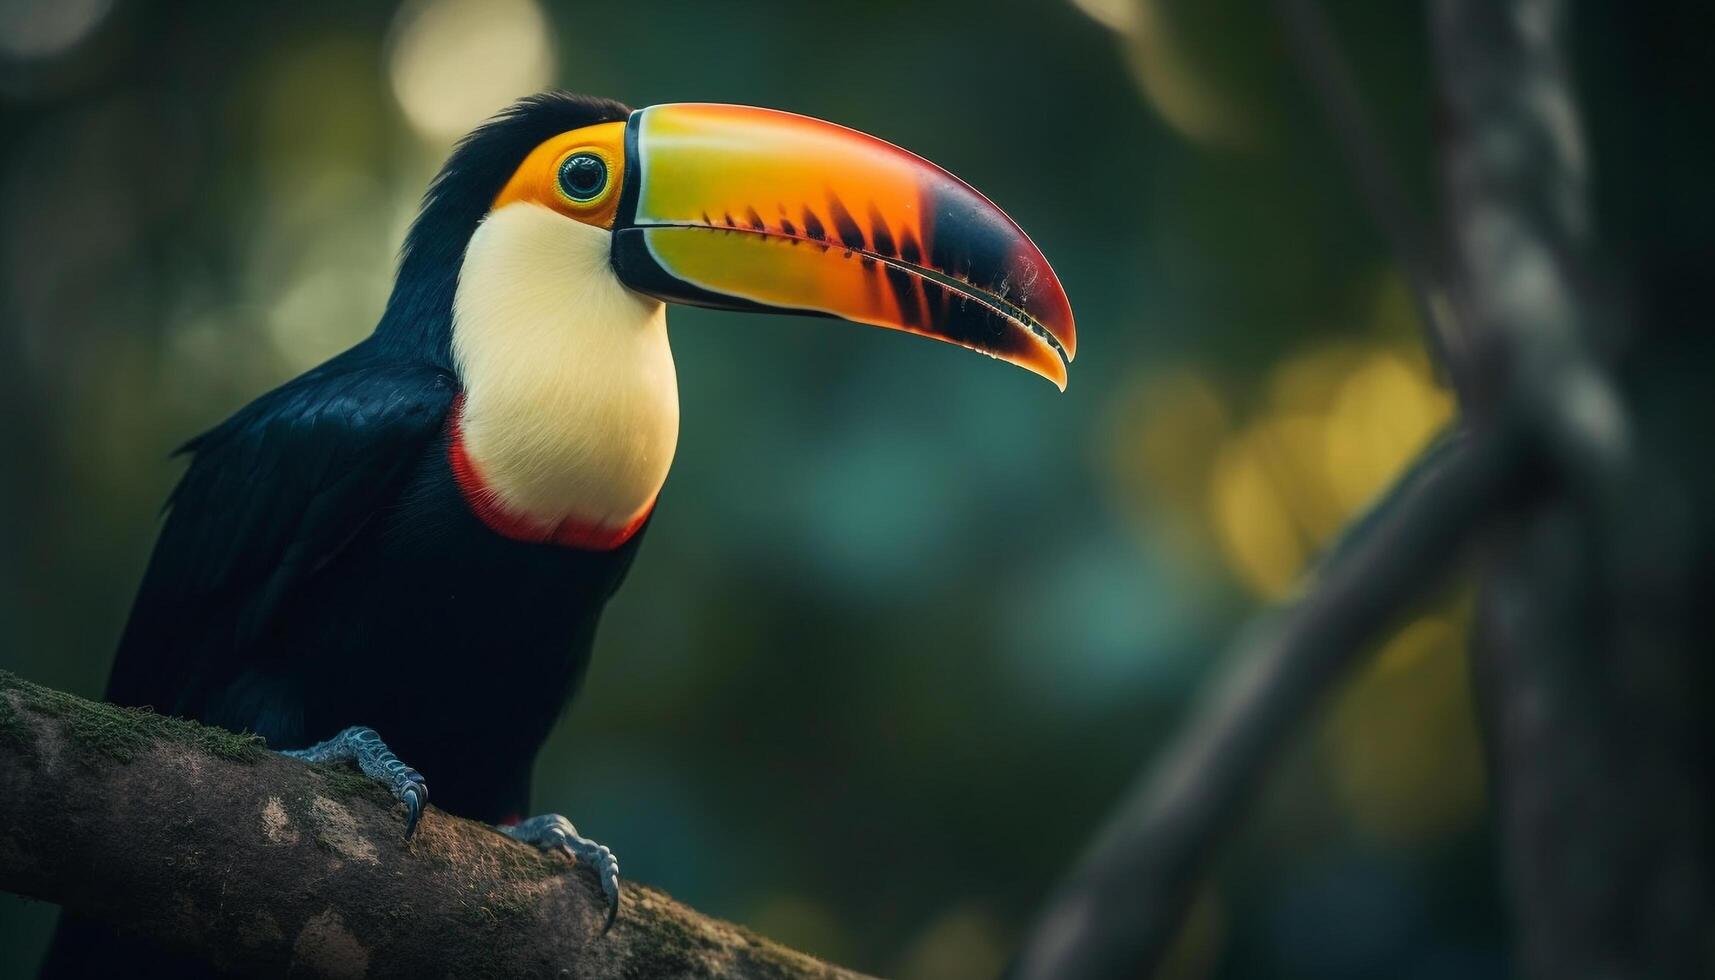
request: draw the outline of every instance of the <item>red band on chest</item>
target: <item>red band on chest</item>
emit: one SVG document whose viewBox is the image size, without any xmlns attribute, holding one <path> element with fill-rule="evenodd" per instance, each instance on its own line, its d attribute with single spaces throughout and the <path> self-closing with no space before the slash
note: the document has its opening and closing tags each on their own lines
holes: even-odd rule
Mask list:
<svg viewBox="0 0 1715 980">
<path fill-rule="evenodd" d="M 464 399 L 462 393 L 455 401 L 449 417 L 449 460 L 455 480 L 463 497 L 475 515 L 491 530 L 509 539 L 532 543 L 544 543 L 582 550 L 607 551 L 618 548 L 633 537 L 652 513 L 653 502 L 628 524 L 620 527 L 611 527 L 570 517 L 557 521 L 544 521 L 507 511 L 486 482 L 476 464 L 470 457 L 462 438 L 461 424 Z"/>
</svg>

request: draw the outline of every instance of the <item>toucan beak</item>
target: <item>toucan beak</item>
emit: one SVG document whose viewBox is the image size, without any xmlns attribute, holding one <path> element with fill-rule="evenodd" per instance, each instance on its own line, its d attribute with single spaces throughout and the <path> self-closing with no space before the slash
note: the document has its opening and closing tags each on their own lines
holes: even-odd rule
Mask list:
<svg viewBox="0 0 1715 980">
<path fill-rule="evenodd" d="M 669 301 L 721 308 L 818 314 L 911 332 L 964 346 L 1025 367 L 1066 388 L 1066 365 L 1075 355 L 1075 330 L 1067 297 L 1044 256 L 1014 222 L 976 190 L 933 164 L 892 144 L 831 123 L 779 111 L 717 104 L 667 104 L 632 112 L 626 127 L 624 182 L 613 227 L 613 265 L 628 287 Z"/>
</svg>

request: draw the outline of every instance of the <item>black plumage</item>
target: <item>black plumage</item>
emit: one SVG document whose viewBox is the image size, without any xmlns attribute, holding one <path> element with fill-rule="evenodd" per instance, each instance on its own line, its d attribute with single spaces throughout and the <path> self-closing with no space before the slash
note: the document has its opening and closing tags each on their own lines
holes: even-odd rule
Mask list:
<svg viewBox="0 0 1715 980">
<path fill-rule="evenodd" d="M 430 188 L 404 246 L 394 290 L 375 333 L 354 348 L 259 398 L 183 448 L 191 463 L 175 492 L 115 660 L 107 697 L 265 736 L 273 748 L 302 747 L 357 723 L 377 729 L 397 754 L 426 775 L 436 805 L 490 823 L 527 813 L 534 755 L 585 672 L 599 614 L 631 563 L 642 533 L 613 551 L 595 552 L 510 540 L 482 524 L 459 493 L 448 457 L 448 418 L 460 390 L 450 356 L 453 298 L 465 246 L 500 189 L 531 148 L 557 133 L 627 117 L 627 107 L 610 101 L 552 93 L 522 101 L 462 141 Z M 45 971 L 50 974 L 137 973 L 154 953 L 95 925 L 67 917 Z"/>
</svg>

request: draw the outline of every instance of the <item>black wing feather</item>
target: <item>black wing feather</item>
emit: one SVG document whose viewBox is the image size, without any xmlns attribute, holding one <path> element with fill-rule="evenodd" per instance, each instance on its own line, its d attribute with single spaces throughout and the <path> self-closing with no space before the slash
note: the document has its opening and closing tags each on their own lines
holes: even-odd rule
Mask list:
<svg viewBox="0 0 1715 980">
<path fill-rule="evenodd" d="M 133 607 L 109 683 L 110 700 L 182 713 L 211 667 L 233 668 L 251 656 L 285 601 L 398 495 L 402 480 L 443 426 L 457 389 L 453 377 L 436 367 L 377 358 L 361 346 L 260 398 L 180 450 L 192 454 L 191 464 L 170 498 L 167 517 Z"/>
</svg>

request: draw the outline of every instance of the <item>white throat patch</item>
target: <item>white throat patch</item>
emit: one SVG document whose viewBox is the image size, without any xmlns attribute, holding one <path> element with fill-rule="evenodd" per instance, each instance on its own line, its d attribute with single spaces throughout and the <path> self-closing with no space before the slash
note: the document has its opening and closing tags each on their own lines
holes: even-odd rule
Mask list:
<svg viewBox="0 0 1715 980">
<path fill-rule="evenodd" d="M 465 394 L 461 427 L 465 450 L 498 504 L 510 513 L 548 523 L 569 519 L 609 527 L 623 526 L 647 513 L 665 480 L 676 449 L 679 409 L 675 369 L 667 339 L 664 304 L 623 287 L 610 268 L 611 233 L 522 201 L 492 212 L 474 232 L 464 257 L 454 304 L 452 352 Z"/>
</svg>

